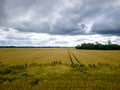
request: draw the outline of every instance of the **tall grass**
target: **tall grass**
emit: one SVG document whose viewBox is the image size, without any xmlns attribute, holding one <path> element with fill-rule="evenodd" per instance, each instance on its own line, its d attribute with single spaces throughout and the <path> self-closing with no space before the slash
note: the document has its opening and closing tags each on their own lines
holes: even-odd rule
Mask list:
<svg viewBox="0 0 120 90">
<path fill-rule="evenodd" d="M 6 65 L 2 63 L 0 65 L 2 64 L 5 67 L 0 67 L 0 90 L 59 90 L 57 89 L 62 90 L 62 89 L 67 90 L 104 90 L 102 89 L 109 90 L 119 90 L 120 88 L 120 70 L 119 65 L 113 65 L 105 63 L 91 64 L 87 65 L 81 64 L 73 64 L 75 65 L 71 67 L 71 65 L 62 63 L 61 61 L 55 61 L 47 64 L 36 64 L 38 63 L 24 64 L 14 65 L 12 66 Z M 7 71 L 10 70 L 9 72 Z"/>
<path fill-rule="evenodd" d="M 47 49 L 42 48 L 36 49 L 37 48 L 32 49 L 32 48 L 27 49 L 27 48 L 22 49 L 14 48 L 7 48 L 9 49 L 3 48 L 5 49 L 0 49 L 0 90 L 63 90 L 113 90 L 119 90 L 120 88 L 120 61 L 119 54 L 120 56 L 120 51 L 109 51 L 81 50 L 76 50 L 72 48 L 68 50 L 67 48 L 58 49 L 58 48 L 53 49 L 45 48 Z"/>
</svg>

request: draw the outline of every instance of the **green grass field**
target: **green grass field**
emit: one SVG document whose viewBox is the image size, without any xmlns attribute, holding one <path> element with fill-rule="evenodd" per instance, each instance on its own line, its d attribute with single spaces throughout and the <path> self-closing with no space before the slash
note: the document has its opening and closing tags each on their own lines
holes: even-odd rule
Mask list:
<svg viewBox="0 0 120 90">
<path fill-rule="evenodd" d="M 120 88 L 120 50 L 91 50 L 77 50 L 73 48 L 0 48 L 0 90 L 63 90 L 114 90 L 119 90 Z"/>
</svg>

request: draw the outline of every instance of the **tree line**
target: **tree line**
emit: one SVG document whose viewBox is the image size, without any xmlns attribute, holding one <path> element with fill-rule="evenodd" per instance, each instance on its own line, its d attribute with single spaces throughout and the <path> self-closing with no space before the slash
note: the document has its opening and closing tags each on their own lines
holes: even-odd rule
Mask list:
<svg viewBox="0 0 120 90">
<path fill-rule="evenodd" d="M 102 44 L 98 42 L 94 43 L 96 44 L 92 43 L 83 43 L 80 45 L 75 46 L 76 49 L 84 49 L 97 50 L 120 50 L 120 45 L 116 44 L 112 44 L 111 41 L 108 41 L 108 44 Z"/>
</svg>

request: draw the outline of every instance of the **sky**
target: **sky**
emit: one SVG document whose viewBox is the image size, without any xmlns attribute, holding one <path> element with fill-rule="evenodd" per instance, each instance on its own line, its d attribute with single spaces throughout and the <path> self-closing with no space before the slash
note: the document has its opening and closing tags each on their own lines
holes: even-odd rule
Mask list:
<svg viewBox="0 0 120 90">
<path fill-rule="evenodd" d="M 97 41 L 101 43 L 105 44 L 110 40 L 112 41 L 111 42 L 116 44 L 120 44 L 120 0 L 0 0 L 0 46 L 65 46 L 69 47 L 70 46 L 75 46 L 82 43 L 93 43 Z"/>
</svg>

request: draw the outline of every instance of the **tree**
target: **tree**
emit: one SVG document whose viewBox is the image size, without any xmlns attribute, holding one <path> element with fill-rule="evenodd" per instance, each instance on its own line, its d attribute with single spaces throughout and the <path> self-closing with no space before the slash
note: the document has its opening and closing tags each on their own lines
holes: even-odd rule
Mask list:
<svg viewBox="0 0 120 90">
<path fill-rule="evenodd" d="M 82 43 L 81 45 L 77 45 L 76 48 L 77 49 L 86 49 L 99 50 L 120 50 L 120 45 L 114 44 L 113 45 L 109 39 L 108 44 L 104 44 L 106 45 L 102 44 L 98 43 L 100 42 L 95 42 L 95 44 L 93 43 Z"/>
</svg>

